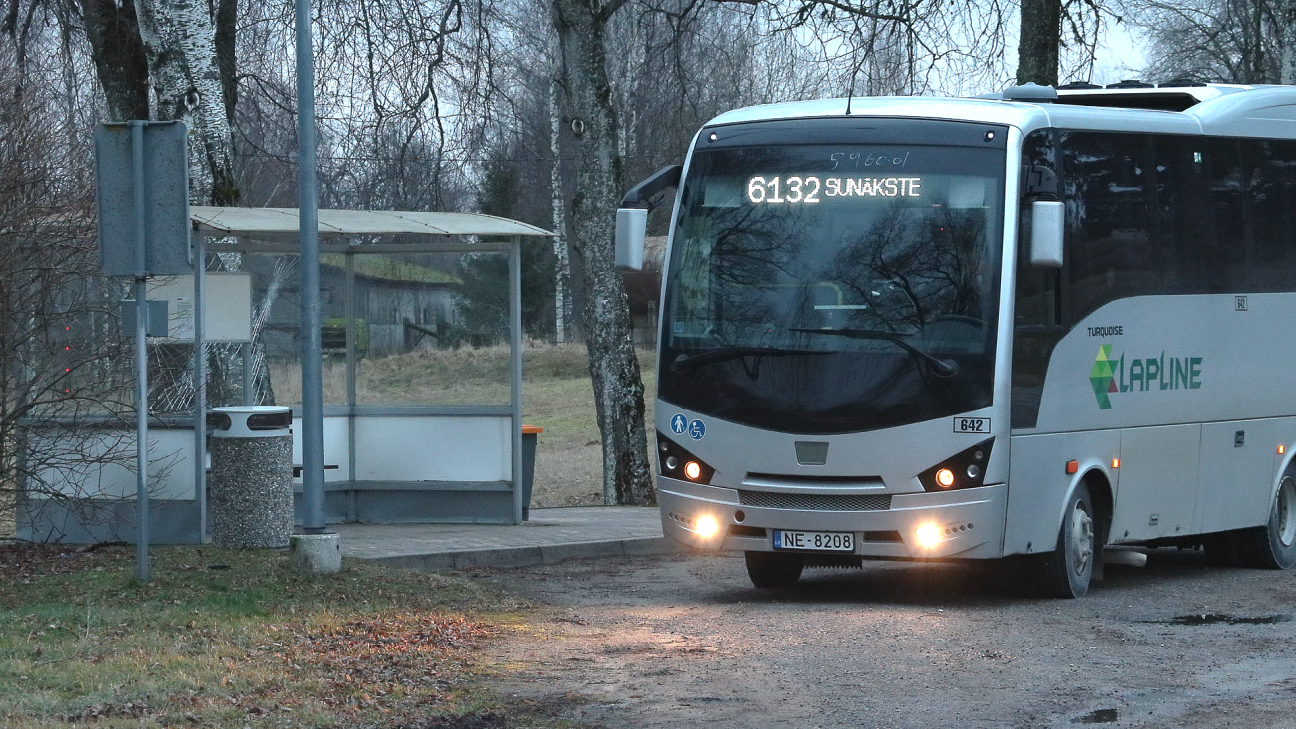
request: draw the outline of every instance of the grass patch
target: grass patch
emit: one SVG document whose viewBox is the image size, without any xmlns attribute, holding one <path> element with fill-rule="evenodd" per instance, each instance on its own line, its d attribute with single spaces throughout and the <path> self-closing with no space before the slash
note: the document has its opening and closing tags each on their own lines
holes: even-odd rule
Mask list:
<svg viewBox="0 0 1296 729">
<path fill-rule="evenodd" d="M 311 578 L 288 571 L 286 553 L 269 551 L 223 551 L 208 547 L 155 548 L 152 552 L 154 579 L 147 585 L 135 584 L 133 547 L 66 553 L 55 547 L 0 546 L 0 724 L 16 729 L 83 724 L 99 727 L 227 726 L 239 727 L 457 726 L 446 717 L 502 716 L 511 711 L 474 683 L 474 649 L 514 622 L 525 605 L 470 578 L 387 570 L 347 559 L 340 574 Z M 519 725 L 514 720 L 485 726 Z"/>
<path fill-rule="evenodd" d="M 538 437 L 532 501 L 533 507 L 549 507 L 602 504 L 602 452 L 591 383 L 588 375 L 578 379 L 541 379 L 524 383 L 523 420 L 546 429 Z M 650 462 L 653 457 L 653 408 L 656 389 L 656 374 L 651 351 L 639 351 L 639 358 L 645 390 L 646 423 Z"/>
</svg>

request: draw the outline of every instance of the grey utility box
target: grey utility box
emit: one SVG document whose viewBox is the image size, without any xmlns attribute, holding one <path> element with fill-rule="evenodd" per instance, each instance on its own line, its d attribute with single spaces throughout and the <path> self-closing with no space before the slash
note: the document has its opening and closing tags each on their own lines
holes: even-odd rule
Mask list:
<svg viewBox="0 0 1296 729">
<path fill-rule="evenodd" d="M 291 408 L 274 406 L 218 407 L 208 413 L 207 424 L 210 435 L 211 472 L 209 482 L 211 528 L 213 543 L 221 548 L 280 548 L 288 546 L 294 523 L 292 464 Z"/>
</svg>

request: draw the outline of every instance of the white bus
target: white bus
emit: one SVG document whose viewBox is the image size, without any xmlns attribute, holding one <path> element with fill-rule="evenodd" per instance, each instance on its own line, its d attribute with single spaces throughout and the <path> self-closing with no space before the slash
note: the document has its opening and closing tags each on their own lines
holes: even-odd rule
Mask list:
<svg viewBox="0 0 1296 729">
<path fill-rule="evenodd" d="M 704 125 L 681 167 L 664 169 L 629 192 L 618 215 L 618 256 L 624 266 L 641 256 L 645 210 L 633 208 L 675 187 L 661 298 L 656 438 L 658 500 L 666 534 L 694 548 L 744 551 L 750 579 L 758 587 L 790 587 L 806 566 L 851 566 L 870 558 L 966 560 L 1035 555 L 1046 594 L 1079 597 L 1101 573 L 1103 547 L 1115 545 L 1200 545 L 1222 561 L 1284 569 L 1296 562 L 1296 115 L 1296 88 L 1126 84 L 1120 88 L 1027 86 L 976 99 L 878 98 L 781 104 L 729 111 Z"/>
</svg>

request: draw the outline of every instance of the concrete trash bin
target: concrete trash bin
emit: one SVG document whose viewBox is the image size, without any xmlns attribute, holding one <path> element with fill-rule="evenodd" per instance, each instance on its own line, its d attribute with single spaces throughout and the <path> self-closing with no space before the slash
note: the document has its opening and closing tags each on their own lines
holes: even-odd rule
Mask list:
<svg viewBox="0 0 1296 729">
<path fill-rule="evenodd" d="M 221 548 L 280 548 L 288 546 L 294 523 L 292 468 L 292 411 L 289 407 L 267 406 L 217 408 L 208 413 L 207 421 L 210 437 L 211 472 L 209 482 L 211 528 L 213 543 Z"/>
<path fill-rule="evenodd" d="M 529 519 L 529 511 L 532 494 L 535 459 L 539 433 L 543 432 L 543 428 L 531 425 L 522 425 L 523 482 L 522 513 L 524 522 Z"/>
</svg>

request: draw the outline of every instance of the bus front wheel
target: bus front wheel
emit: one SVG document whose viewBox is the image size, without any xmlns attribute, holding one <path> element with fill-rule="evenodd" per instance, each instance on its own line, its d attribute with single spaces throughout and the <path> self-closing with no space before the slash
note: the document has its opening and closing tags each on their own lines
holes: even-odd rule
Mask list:
<svg viewBox="0 0 1296 729">
<path fill-rule="evenodd" d="M 798 581 L 804 566 L 804 559 L 801 555 L 769 552 L 747 551 L 744 556 L 749 578 L 755 587 L 764 589 L 785 588 L 795 585 Z"/>
<path fill-rule="evenodd" d="M 1088 590 L 1097 557 L 1096 530 L 1093 505 L 1087 486 L 1081 483 L 1072 494 L 1065 510 L 1055 550 L 1044 556 L 1040 565 L 1040 581 L 1043 592 L 1048 596 L 1068 599 L 1082 597 Z"/>
</svg>

